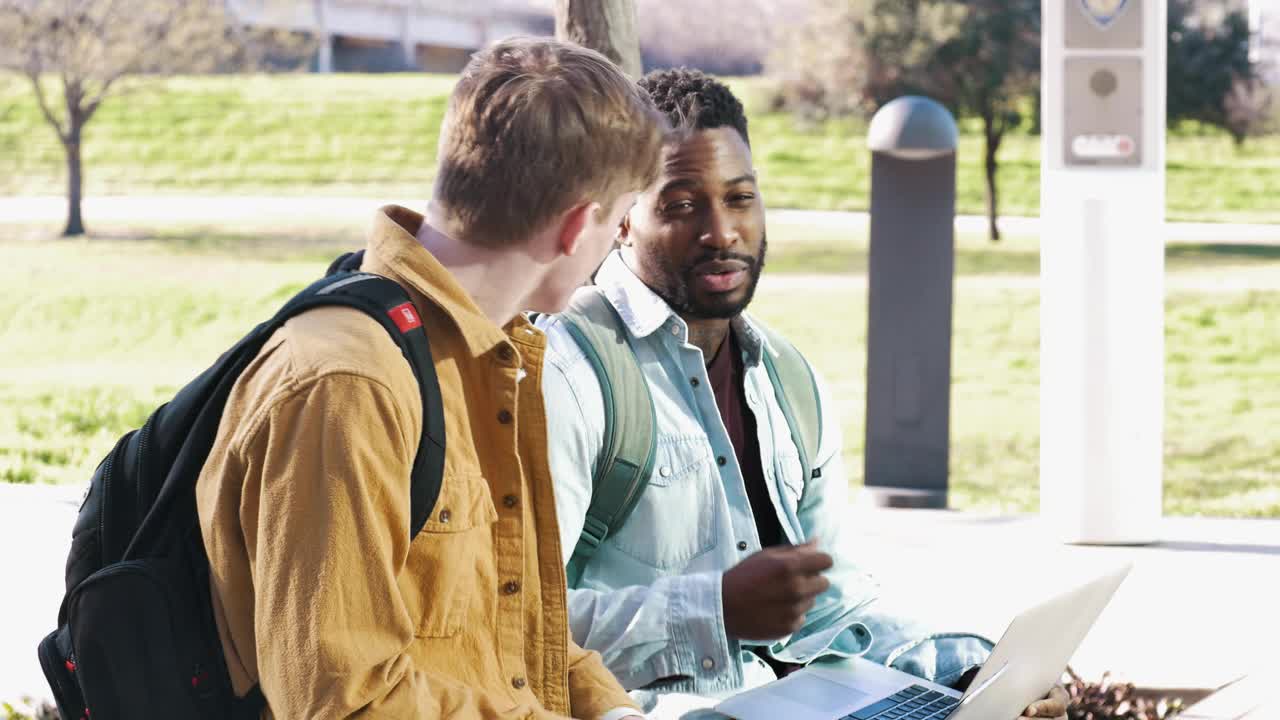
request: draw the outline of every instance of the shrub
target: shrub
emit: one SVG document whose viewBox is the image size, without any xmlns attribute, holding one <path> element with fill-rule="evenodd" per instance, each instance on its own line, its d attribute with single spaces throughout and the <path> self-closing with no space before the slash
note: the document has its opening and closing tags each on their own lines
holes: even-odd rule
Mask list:
<svg viewBox="0 0 1280 720">
<path fill-rule="evenodd" d="M 4 720 L 60 720 L 59 714 L 54 706 L 45 702 L 38 703 L 30 698 L 24 698 L 17 707 L 9 703 L 0 703 L 0 711 Z"/>
<path fill-rule="evenodd" d="M 1183 710 L 1182 698 L 1162 698 L 1154 700 L 1139 696 L 1133 684 L 1111 682 L 1109 673 L 1104 673 L 1100 681 L 1096 683 L 1085 681 L 1068 667 L 1070 678 L 1067 689 L 1071 699 L 1068 714 L 1069 720 L 1172 720 Z"/>
</svg>

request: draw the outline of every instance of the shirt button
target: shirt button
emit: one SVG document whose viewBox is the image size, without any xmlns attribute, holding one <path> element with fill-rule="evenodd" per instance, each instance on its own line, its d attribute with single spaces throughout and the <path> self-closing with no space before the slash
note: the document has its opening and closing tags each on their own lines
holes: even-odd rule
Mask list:
<svg viewBox="0 0 1280 720">
<path fill-rule="evenodd" d="M 514 495 L 510 494 L 503 497 L 503 506 L 509 509 L 517 507 L 518 502 L 518 498 Z"/>
<path fill-rule="evenodd" d="M 690 379 L 691 386 L 695 388 L 699 387 L 700 383 L 699 379 L 696 377 L 694 377 Z"/>
<path fill-rule="evenodd" d="M 498 348 L 498 358 L 505 363 L 510 363 L 514 357 L 514 352 L 510 346 L 503 345 Z"/>
<path fill-rule="evenodd" d="M 507 595 L 513 595 L 519 592 L 520 584 L 514 581 L 509 581 L 503 585 L 502 592 Z"/>
<path fill-rule="evenodd" d="M 738 550 L 742 551 L 746 551 L 749 545 L 744 541 L 738 541 L 737 546 Z"/>
<path fill-rule="evenodd" d="M 515 689 L 519 690 L 525 688 L 526 684 L 525 678 L 521 677 L 514 677 L 512 680 L 512 684 Z"/>
<path fill-rule="evenodd" d="M 670 329 L 672 335 L 676 336 L 680 336 L 680 329 L 677 324 L 673 324 Z"/>
<path fill-rule="evenodd" d="M 506 409 L 502 409 L 498 414 L 497 418 L 500 423 L 505 425 L 512 423 L 513 417 L 510 411 Z"/>
<path fill-rule="evenodd" d="M 720 466 L 724 466 L 727 464 L 727 460 L 725 456 L 717 456 L 717 464 Z"/>
<path fill-rule="evenodd" d="M 715 663 L 713 659 L 709 657 L 704 657 L 701 662 L 701 665 L 704 670 L 711 670 L 715 667 Z"/>
<path fill-rule="evenodd" d="M 439 522 L 443 524 L 448 524 L 451 519 L 451 511 L 448 509 L 444 509 L 439 512 L 438 518 Z"/>
<path fill-rule="evenodd" d="M 665 466 L 660 468 L 659 474 L 663 477 L 667 477 L 671 476 L 672 472 L 670 467 Z"/>
</svg>

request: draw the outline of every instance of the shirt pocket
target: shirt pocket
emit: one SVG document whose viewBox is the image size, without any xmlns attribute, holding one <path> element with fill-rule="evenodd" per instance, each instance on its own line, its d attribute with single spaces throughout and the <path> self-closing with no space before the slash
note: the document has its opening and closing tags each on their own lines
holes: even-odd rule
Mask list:
<svg viewBox="0 0 1280 720">
<path fill-rule="evenodd" d="M 437 501 L 430 517 L 410 546 L 403 589 L 407 597 L 407 606 L 417 619 L 416 636 L 421 637 L 446 638 L 456 636 L 462 628 L 466 608 L 478 601 L 485 589 L 491 590 L 489 579 L 494 576 L 492 556 L 492 526 L 498 518 L 487 482 L 479 473 L 446 475 Z"/>
<path fill-rule="evenodd" d="M 786 440 L 778 443 L 775 458 L 773 473 L 775 479 L 782 482 L 777 483 L 788 508 L 794 512 L 798 510 L 799 504 L 805 488 L 805 479 L 798 452 L 788 437 Z"/>
<path fill-rule="evenodd" d="M 719 470 L 711 458 L 711 451 L 705 435 L 660 436 L 655 449 L 655 462 L 648 485 L 622 528 L 613 534 L 609 542 L 619 551 L 646 565 L 663 570 L 682 570 L 695 558 L 711 550 L 716 544 L 717 517 L 714 510 L 719 504 L 715 491 L 719 484 Z"/>
</svg>

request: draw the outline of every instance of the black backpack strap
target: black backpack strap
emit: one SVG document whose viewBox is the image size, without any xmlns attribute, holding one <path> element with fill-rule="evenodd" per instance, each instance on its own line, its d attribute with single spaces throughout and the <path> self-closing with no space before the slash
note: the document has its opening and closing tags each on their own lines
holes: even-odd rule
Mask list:
<svg viewBox="0 0 1280 720">
<path fill-rule="evenodd" d="M 297 294 L 271 318 L 258 326 L 224 355 L 237 358 L 233 368 L 225 368 L 219 363 L 205 373 L 221 371 L 222 376 L 191 425 L 186 440 L 171 466 L 171 473 L 193 474 L 188 481 L 165 481 L 152 507 L 125 551 L 123 560 L 146 554 L 147 549 L 182 541 L 190 523 L 169 521 L 173 518 L 196 517 L 194 489 L 195 478 L 212 448 L 225 403 L 236 381 L 270 336 L 293 316 L 321 306 L 342 305 L 360 310 L 382 324 L 403 352 L 419 382 L 423 408 L 423 429 L 412 472 L 410 537 L 416 537 L 430 515 L 441 489 L 445 454 L 445 433 L 442 401 L 428 340 L 418 312 L 403 289 L 394 281 L 375 274 L 343 271 L 321 279 Z"/>
<path fill-rule="evenodd" d="M 418 381 L 422 401 L 423 419 L 422 433 L 412 469 L 410 539 L 416 537 L 430 516 L 441 490 L 445 457 L 445 426 L 442 397 L 427 336 L 419 312 L 403 289 L 392 280 L 375 274 L 352 271 L 359 268 L 363 255 L 362 251 L 346 254 L 334 261 L 327 276 L 297 295 L 269 322 L 273 326 L 267 336 L 291 317 L 318 306 L 343 305 L 361 310 L 381 324 L 397 344 L 408 361 Z M 235 698 L 232 711 L 233 720 L 258 720 L 268 704 L 260 686 L 255 684 L 243 698 Z"/>
<path fill-rule="evenodd" d="M 339 272 L 356 272 L 360 270 L 363 262 L 364 250 L 345 253 L 336 258 L 329 266 L 325 273 L 326 277 L 331 276 Z"/>
<path fill-rule="evenodd" d="M 305 291 L 299 295 L 300 305 L 292 314 L 296 314 L 316 305 L 343 304 L 354 306 L 379 321 L 399 346 L 418 380 L 423 411 L 422 432 L 412 471 L 410 538 L 416 537 L 430 516 L 441 490 L 445 459 L 446 440 L 443 401 L 428 340 L 419 312 L 400 285 L 390 279 L 369 273 L 343 271 L 330 276 L 312 286 L 314 294 Z M 292 301 L 280 313 L 289 311 Z"/>
<path fill-rule="evenodd" d="M 90 488 L 97 500 L 81 509 L 74 534 L 84 541 L 85 551 L 68 559 L 68 591 L 59 614 L 60 628 L 40 643 L 40 663 L 63 710 L 84 708 L 81 679 L 65 677 L 77 669 L 67 666 L 74 642 L 68 622 L 68 598 L 93 593 L 112 598 L 96 585 L 85 591 L 87 577 L 134 559 L 146 565 L 183 598 L 206 598 L 203 613 L 187 613 L 178 618 L 188 632 L 184 637 L 203 637 L 204 645 L 193 650 L 215 679 L 209 690 L 220 709 L 236 719 L 258 719 L 267 704 L 260 689 L 255 687 L 243 698 L 228 698 L 230 687 L 208 595 L 208 561 L 200 535 L 194 488 L 216 437 L 227 399 L 246 367 L 253 362 L 268 339 L 291 317 L 317 307 L 339 305 L 359 310 L 383 326 L 409 362 L 419 386 L 423 410 L 422 432 L 411 473 L 410 532 L 414 538 L 425 524 L 440 493 L 445 459 L 445 425 L 443 403 L 428 340 L 420 315 L 406 291 L 389 278 L 355 271 L 363 257 L 353 252 L 333 265 L 339 271 L 302 290 L 270 319 L 258 325 L 149 418 L 142 430 L 125 435 L 96 471 Z M 114 524 L 119 539 L 106 548 L 103 539 Z M 98 675 L 95 687 L 107 687 L 99 682 L 110 675 Z M 72 567 L 78 556 L 89 559 Z"/>
</svg>

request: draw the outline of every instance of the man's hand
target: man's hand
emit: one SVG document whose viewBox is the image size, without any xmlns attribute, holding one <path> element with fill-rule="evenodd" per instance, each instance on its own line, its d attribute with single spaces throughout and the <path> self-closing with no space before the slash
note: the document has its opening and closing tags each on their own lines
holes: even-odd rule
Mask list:
<svg viewBox="0 0 1280 720">
<path fill-rule="evenodd" d="M 811 541 L 802 545 L 772 547 L 758 552 L 724 573 L 722 583 L 725 629 L 728 634 L 740 640 L 770 641 L 792 634 L 802 626 L 805 615 L 813 606 L 817 596 L 829 588 L 829 581 L 821 574 L 834 565 L 831 556 L 816 549 L 816 544 Z"/>
<path fill-rule="evenodd" d="M 1027 707 L 1017 720 L 1027 720 L 1031 718 L 1053 718 L 1057 720 L 1066 720 L 1069 701 L 1069 695 L 1061 685 L 1055 685 L 1044 699 L 1038 700 Z"/>
</svg>

